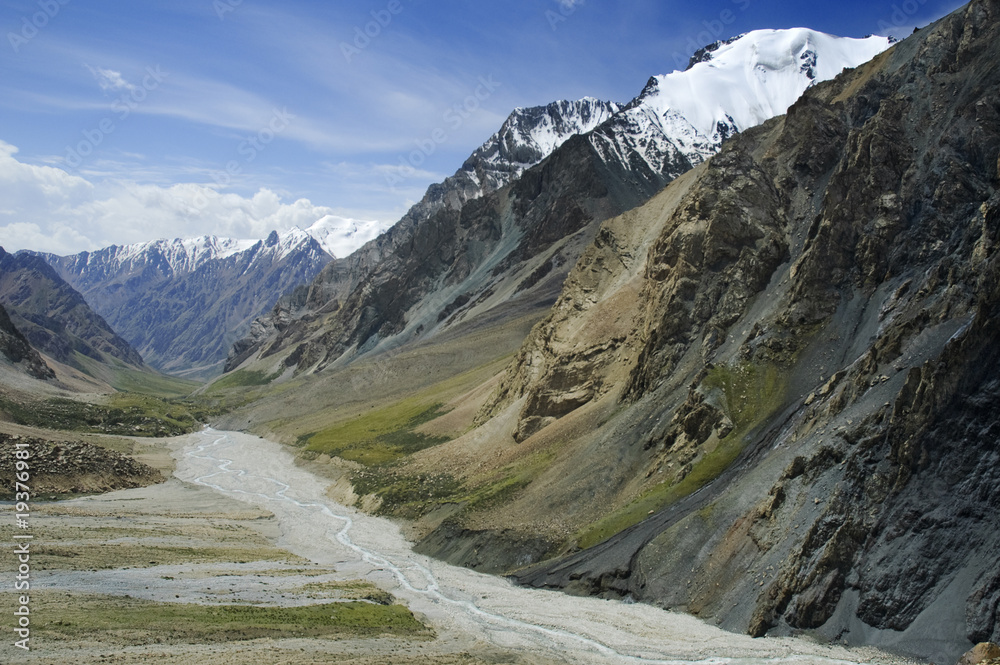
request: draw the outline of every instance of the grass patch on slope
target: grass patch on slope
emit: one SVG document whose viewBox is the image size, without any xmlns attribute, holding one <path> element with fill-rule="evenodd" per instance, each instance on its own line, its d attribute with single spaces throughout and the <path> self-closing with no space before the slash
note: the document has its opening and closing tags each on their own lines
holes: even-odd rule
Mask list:
<svg viewBox="0 0 1000 665">
<path fill-rule="evenodd" d="M 433 633 L 417 620 L 407 607 L 396 604 L 390 605 L 360 601 L 331 603 L 292 607 L 272 607 L 241 605 L 206 605 L 158 602 L 126 597 L 99 595 L 76 595 L 69 597 L 42 592 L 32 595 L 33 626 L 43 640 L 83 640 L 110 644 L 139 645 L 155 643 L 213 643 L 268 638 L 308 637 L 314 638 L 369 637 L 384 635 L 430 637 Z"/>
<path fill-rule="evenodd" d="M 381 365 L 377 360 L 352 366 L 333 374 L 331 378 L 339 384 L 333 393 L 341 399 L 310 411 L 303 409 L 298 414 L 267 421 L 269 430 L 294 438 L 306 453 L 317 455 L 325 452 L 336 455 L 339 449 L 352 456 L 366 444 L 405 447 L 404 455 L 448 440 L 463 433 L 472 421 L 435 433 L 442 435 L 426 438 L 412 430 L 447 412 L 445 407 L 456 398 L 489 380 L 506 366 L 510 353 L 465 371 L 430 382 L 415 382 L 414 374 L 426 374 L 409 368 L 396 370 L 393 364 L 408 365 L 414 360 L 409 353 L 392 358 Z M 304 403 L 309 404 L 313 396 L 307 393 L 323 391 L 325 384 L 310 376 L 294 387 L 290 394 L 302 394 Z M 396 454 L 389 454 L 363 463 L 378 464 L 400 457 Z"/>
<path fill-rule="evenodd" d="M 121 371 L 116 380 L 111 383 L 112 387 L 120 391 L 145 394 L 165 398 L 181 398 L 187 396 L 203 384 L 199 382 L 183 379 L 166 375 L 130 370 Z"/>
<path fill-rule="evenodd" d="M 628 505 L 605 517 L 578 533 L 576 540 L 580 548 L 589 548 L 646 519 L 651 512 L 655 513 L 700 489 L 718 477 L 735 461 L 746 445 L 749 432 L 766 421 L 783 403 L 786 387 L 786 376 L 774 365 L 759 366 L 745 363 L 735 366 L 715 366 L 704 381 L 705 388 L 721 390 L 723 409 L 734 425 L 734 429 L 712 450 L 702 455 L 683 479 L 673 484 L 663 483 L 650 489 Z"/>
<path fill-rule="evenodd" d="M 444 443 L 461 434 L 464 427 L 472 427 L 471 414 L 467 423 L 451 423 L 436 436 L 415 431 L 421 426 L 447 413 L 447 404 L 456 397 L 480 385 L 502 370 L 512 355 L 508 354 L 484 364 L 420 388 L 389 405 L 377 405 L 358 415 L 342 419 L 319 430 L 298 436 L 302 457 L 312 458 L 325 453 L 360 463 L 364 467 L 349 474 L 354 491 L 360 496 L 375 495 L 379 500 L 378 514 L 416 519 L 443 505 L 460 504 L 467 510 L 479 509 L 505 500 L 528 484 L 523 464 L 491 473 L 487 476 L 469 479 L 459 478 L 446 471 L 411 472 L 406 470 L 406 458 L 414 453 Z M 543 470 L 540 466 L 529 474 L 532 479 Z M 280 430 L 288 421 L 270 424 Z"/>
<path fill-rule="evenodd" d="M 221 377 L 210 385 L 206 392 L 210 393 L 221 392 L 235 388 L 264 386 L 269 384 L 280 376 L 282 372 L 277 372 L 272 374 L 268 374 L 260 370 L 239 369 Z"/>
<path fill-rule="evenodd" d="M 381 501 L 377 513 L 383 515 L 392 515 L 410 518 L 417 518 L 429 512 L 439 505 L 446 503 L 453 503 L 455 497 L 463 492 L 463 485 L 461 481 L 447 474 L 405 474 L 399 473 L 391 467 L 371 467 L 351 473 L 351 481 L 355 491 L 361 495 L 376 495 Z"/>
<path fill-rule="evenodd" d="M 734 424 L 735 431 L 746 430 L 762 422 L 779 408 L 785 396 L 786 378 L 776 365 L 758 365 L 742 363 L 734 367 L 726 365 L 713 367 L 703 383 L 707 388 L 721 390 L 723 397 L 723 410 Z"/>
<path fill-rule="evenodd" d="M 505 503 L 530 484 L 556 457 L 550 453 L 541 453 L 507 466 L 490 476 L 461 480 L 447 474 L 407 474 L 399 471 L 392 465 L 370 467 L 354 472 L 351 478 L 355 491 L 361 495 L 375 495 L 380 499 L 379 514 L 416 519 L 444 505 L 459 504 L 464 512 L 488 509 Z"/>
<path fill-rule="evenodd" d="M 417 427 L 438 417 L 445 412 L 441 403 L 429 404 L 418 396 L 402 400 L 391 405 L 378 409 L 310 435 L 301 438 L 306 450 L 314 453 L 334 455 L 369 466 L 374 466 L 387 464 L 424 449 L 448 441 L 450 437 L 440 436 L 430 436 L 414 431 Z"/>
</svg>

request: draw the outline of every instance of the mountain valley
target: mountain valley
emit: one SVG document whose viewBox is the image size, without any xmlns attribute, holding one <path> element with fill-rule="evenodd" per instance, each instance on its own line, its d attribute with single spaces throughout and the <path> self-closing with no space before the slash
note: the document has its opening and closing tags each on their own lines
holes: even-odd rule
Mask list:
<svg viewBox="0 0 1000 665">
<path fill-rule="evenodd" d="M 109 514 L 122 519 L 122 554 L 103 573 L 66 554 L 47 579 L 60 591 L 117 577 L 146 586 L 130 603 L 217 603 L 191 580 L 233 585 L 232 601 L 291 604 L 309 613 L 322 575 L 324 597 L 398 626 L 384 633 L 359 625 L 325 631 L 349 640 L 333 647 L 299 637 L 289 663 L 357 654 L 357 662 L 612 662 L 749 658 L 748 662 L 955 662 L 978 643 L 1000 643 L 1000 92 L 1000 1 L 974 0 L 904 40 L 840 38 L 805 29 L 757 30 L 712 44 L 694 54 L 686 71 L 653 77 L 628 104 L 586 98 L 518 109 L 451 176 L 432 186 L 394 226 L 332 219 L 251 241 L 208 236 L 111 247 L 69 256 L 0 250 L 0 444 L 29 440 L 53 474 L 42 475 L 47 493 L 80 498 L 46 507 L 59 530 L 51 562 Z M 662 610 L 681 613 L 709 650 L 672 633 L 660 644 Z M 226 637 L 259 657 L 277 635 L 270 625 Z M 122 649 L 152 648 L 153 635 L 129 623 L 132 633 L 108 634 Z M 184 652 L 179 638 L 163 651 L 165 662 L 195 662 L 209 651 Z M 71 630 L 46 626 L 66 654 Z M 578 625 L 568 620 L 576 603 L 593 617 Z M 264 554 L 239 548 L 237 531 Z M 7 456 L 0 474 L 13 475 L 14 457 Z"/>
</svg>

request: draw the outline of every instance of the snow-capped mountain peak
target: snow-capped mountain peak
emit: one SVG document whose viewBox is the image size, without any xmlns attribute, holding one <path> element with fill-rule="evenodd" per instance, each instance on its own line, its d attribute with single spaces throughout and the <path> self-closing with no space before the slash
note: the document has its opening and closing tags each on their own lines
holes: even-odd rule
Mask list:
<svg viewBox="0 0 1000 665">
<path fill-rule="evenodd" d="M 228 257 L 250 249 L 257 241 L 222 238 L 212 235 L 205 235 L 194 238 L 162 239 L 128 245 L 114 245 L 99 251 L 82 253 L 80 257 L 85 257 L 88 266 L 103 263 L 105 268 L 118 271 L 127 270 L 132 265 L 148 263 L 151 256 L 159 256 L 174 273 L 186 273 L 194 271 L 206 261 Z"/>
<path fill-rule="evenodd" d="M 831 79 L 848 67 L 854 67 L 873 58 L 891 45 L 887 37 L 871 37 L 864 39 L 841 38 L 802 28 L 785 30 L 758 30 L 718 44 L 687 70 L 657 77 L 657 92 L 644 102 L 662 114 L 671 111 L 685 117 L 704 137 L 712 137 L 719 123 L 735 124 L 737 130 L 742 130 L 784 113 L 814 82 Z"/>
<path fill-rule="evenodd" d="M 597 133 L 594 145 L 608 157 L 634 163 L 630 156 L 637 154 L 655 172 L 662 172 L 666 153 L 674 153 L 673 160 L 684 159 L 694 166 L 715 153 L 727 138 L 785 112 L 811 85 L 833 78 L 846 68 L 860 66 L 892 45 L 888 37 L 842 38 L 803 28 L 783 30 L 758 30 L 709 45 L 695 53 L 687 69 L 651 78 L 639 96 Z"/>
<path fill-rule="evenodd" d="M 611 117 L 620 108 L 617 104 L 588 97 L 575 101 L 560 100 L 544 106 L 515 109 L 498 132 L 480 148 L 487 160 L 496 163 L 505 156 L 514 163 L 531 166 L 550 154 L 571 136 L 589 132 Z"/>
<path fill-rule="evenodd" d="M 620 110 L 619 104 L 588 97 L 575 101 L 559 100 L 543 106 L 516 108 L 509 116 L 500 129 L 469 157 L 460 171 L 476 182 L 484 193 L 498 189 L 519 176 L 522 172 L 540 162 L 572 136 L 591 132 Z"/>
<path fill-rule="evenodd" d="M 151 257 L 160 257 L 175 274 L 192 273 L 207 261 L 226 259 L 249 251 L 262 242 L 258 239 L 241 239 L 227 238 L 210 235 L 205 235 L 193 238 L 162 239 L 145 243 L 108 248 L 111 261 L 121 269 L 132 263 L 148 263 Z M 271 244 L 264 243 L 265 248 L 279 260 L 301 245 L 308 237 L 301 231 L 297 229 L 280 234 L 272 233 L 274 239 Z M 98 257 L 98 253 L 91 253 L 88 260 L 93 261 Z"/>
<path fill-rule="evenodd" d="M 303 231 L 317 241 L 331 256 L 338 257 L 347 256 L 355 250 L 387 230 L 393 224 L 371 220 L 360 220 L 330 215 L 326 215 L 318 220 Z"/>
<path fill-rule="evenodd" d="M 225 357 L 232 339 L 246 333 L 253 319 L 267 311 L 282 294 L 312 279 L 333 258 L 313 236 L 301 229 L 294 227 L 284 232 L 273 231 L 262 239 L 236 239 L 207 235 L 190 238 L 164 239 L 121 246 L 117 245 L 65 257 L 44 254 L 43 258 L 67 281 L 153 366 L 166 371 L 216 372 Z"/>
<path fill-rule="evenodd" d="M 225 259 L 251 250 L 260 245 L 259 254 L 280 261 L 296 251 L 307 249 L 307 245 L 315 240 L 319 247 L 312 251 L 318 254 L 327 253 L 330 257 L 345 256 L 386 230 L 391 225 L 377 221 L 359 220 L 327 215 L 304 230 L 296 226 L 284 231 L 272 231 L 265 239 L 240 239 L 206 235 L 190 238 L 161 239 L 126 245 L 114 245 L 97 251 L 81 253 L 72 258 L 90 267 L 100 265 L 104 271 L 127 272 L 155 262 L 176 275 L 194 272 L 207 261 Z"/>
</svg>

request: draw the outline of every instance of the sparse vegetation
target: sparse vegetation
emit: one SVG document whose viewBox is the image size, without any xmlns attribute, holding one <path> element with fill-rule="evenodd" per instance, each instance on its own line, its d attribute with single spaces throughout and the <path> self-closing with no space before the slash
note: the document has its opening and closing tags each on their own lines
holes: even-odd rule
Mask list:
<svg viewBox="0 0 1000 665">
<path fill-rule="evenodd" d="M 104 643 L 111 634 L 118 643 L 141 645 L 157 642 L 176 643 L 224 642 L 266 638 L 310 637 L 318 638 L 361 637 L 380 635 L 432 637 L 432 632 L 417 620 L 407 608 L 401 605 L 361 601 L 341 602 L 293 607 L 270 607 L 239 605 L 204 605 L 156 602 L 128 597 L 93 595 L 75 595 L 68 599 L 65 594 L 54 595 L 42 592 L 32 595 L 33 607 L 38 613 L 37 628 L 40 638 L 47 641 L 82 639 Z"/>
<path fill-rule="evenodd" d="M 120 369 L 111 383 L 112 387 L 119 391 L 131 393 L 137 393 L 169 399 L 186 397 L 203 384 L 199 382 L 183 379 L 176 377 L 144 371 L 128 369 Z"/>
<path fill-rule="evenodd" d="M 206 563 L 218 561 L 231 561 L 237 563 L 245 563 L 253 561 L 275 561 L 300 563 L 301 559 L 283 550 L 266 545 L 219 547 L 198 544 L 187 546 L 150 545 L 141 543 L 117 546 L 113 560 L 107 556 L 107 546 L 103 544 L 75 544 L 70 547 L 55 547 L 44 545 L 37 549 L 37 559 L 46 570 L 104 570 L 125 567 L 136 568 L 187 563 Z"/>
<path fill-rule="evenodd" d="M 723 409 L 738 431 L 764 419 L 776 410 L 784 399 L 785 385 L 785 378 L 777 366 L 742 363 L 735 366 L 722 365 L 713 367 L 704 381 L 704 386 L 709 389 L 719 389 L 722 393 Z"/>
<path fill-rule="evenodd" d="M 343 581 L 332 580 L 320 582 L 310 582 L 297 589 L 314 597 L 323 597 L 336 598 L 342 600 L 359 600 L 384 605 L 392 605 L 395 601 L 394 595 L 379 588 L 370 582 L 363 580 Z"/>
<path fill-rule="evenodd" d="M 502 504 L 528 485 L 551 461 L 551 455 L 537 455 L 529 459 L 506 467 L 490 477 L 463 481 L 447 474 L 407 474 L 398 470 L 394 465 L 367 468 L 354 473 L 351 478 L 356 492 L 362 495 L 373 494 L 381 500 L 378 513 L 386 515 L 415 519 L 445 504 L 459 504 L 466 511 L 482 510 Z"/>
<path fill-rule="evenodd" d="M 43 570 L 86 571 L 192 564 L 271 562 L 301 566 L 306 563 L 304 559 L 277 547 L 256 529 L 255 513 L 240 515 L 233 519 L 205 523 L 195 518 L 183 521 L 161 516 L 144 516 L 138 521 L 108 521 L 102 512 L 85 527 L 63 523 L 63 518 L 74 513 L 74 508 L 59 504 L 48 504 L 44 511 L 55 518 L 47 533 L 46 541 L 32 548 L 32 558 Z M 4 529 L 0 524 L 0 535 L 10 537 L 10 527 Z"/>
<path fill-rule="evenodd" d="M 419 426 L 436 418 L 445 412 L 441 403 L 428 404 L 416 398 L 411 398 L 380 409 L 373 409 L 368 413 L 339 424 L 317 433 L 300 437 L 300 441 L 308 451 L 333 455 L 369 466 L 384 465 L 429 447 L 448 441 L 448 436 L 430 436 L 413 431 Z"/>
<path fill-rule="evenodd" d="M 175 436 L 193 431 L 214 411 L 191 402 L 171 400 L 135 393 L 118 393 L 110 395 L 104 405 L 61 398 L 37 400 L 0 395 L 0 410 L 11 421 L 22 425 L 88 433 L 159 437 Z"/>
<path fill-rule="evenodd" d="M 398 473 L 392 467 L 363 469 L 352 474 L 351 480 L 356 492 L 362 495 L 374 494 L 382 500 L 378 513 L 412 517 L 418 517 L 443 502 L 448 502 L 462 491 L 462 482 L 453 477 L 445 474 L 423 474 L 409 475 Z"/>
<path fill-rule="evenodd" d="M 268 385 L 280 376 L 282 372 L 277 372 L 272 374 L 268 374 L 261 370 L 238 369 L 222 377 L 218 380 L 211 384 L 208 390 L 209 393 L 220 392 L 241 387 L 252 387 Z"/>
<path fill-rule="evenodd" d="M 772 365 L 758 366 L 745 363 L 735 366 L 716 366 L 709 373 L 704 382 L 705 388 L 721 390 L 723 409 L 734 425 L 734 429 L 712 450 L 701 455 L 684 478 L 675 483 L 664 482 L 654 487 L 628 505 L 596 522 L 577 535 L 576 542 L 582 548 L 592 547 L 644 519 L 652 512 L 657 512 L 700 489 L 722 474 L 736 460 L 746 443 L 746 436 L 775 412 L 783 402 L 786 388 L 785 377 L 777 366 Z"/>
</svg>

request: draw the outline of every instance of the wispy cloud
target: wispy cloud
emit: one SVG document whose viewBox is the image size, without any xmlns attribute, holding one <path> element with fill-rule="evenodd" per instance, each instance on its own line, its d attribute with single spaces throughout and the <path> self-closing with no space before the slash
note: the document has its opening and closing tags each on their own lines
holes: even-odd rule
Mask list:
<svg viewBox="0 0 1000 665">
<path fill-rule="evenodd" d="M 342 211 L 315 204 L 305 198 L 288 201 L 267 187 L 248 197 L 200 184 L 183 183 L 166 186 L 138 183 L 123 178 L 94 182 L 53 167 L 27 164 L 16 159 L 18 148 L 0 140 L 0 200 L 5 201 L 0 216 L 0 235 L 6 250 L 31 249 L 59 254 L 69 254 L 116 244 L 142 242 L 158 238 L 191 237 L 207 234 L 238 238 L 263 238 L 272 230 L 284 231 L 294 226 L 305 228 L 326 217 L 343 215 Z"/>
<path fill-rule="evenodd" d="M 97 67 L 84 63 L 84 67 L 91 73 L 102 91 L 107 92 L 114 92 L 126 90 L 133 90 L 137 87 L 125 80 L 119 71 Z"/>
</svg>

